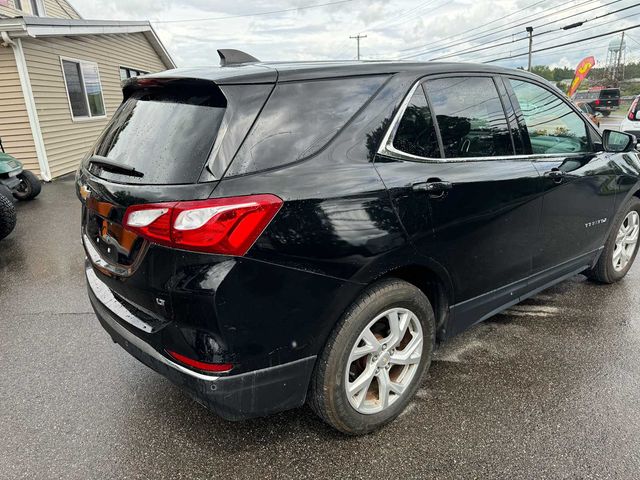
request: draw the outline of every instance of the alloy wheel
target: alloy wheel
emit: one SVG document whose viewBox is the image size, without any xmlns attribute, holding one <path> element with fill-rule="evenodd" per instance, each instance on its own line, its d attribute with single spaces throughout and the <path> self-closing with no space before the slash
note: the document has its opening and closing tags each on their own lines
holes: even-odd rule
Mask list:
<svg viewBox="0 0 640 480">
<path fill-rule="evenodd" d="M 397 401 L 403 394 L 414 378 L 419 366 L 423 349 L 423 335 L 421 323 L 413 312 L 404 308 L 392 308 L 376 316 L 366 327 L 359 336 L 350 352 L 346 369 L 345 387 L 348 400 L 355 410 L 363 414 L 372 414 L 381 412 Z"/>
<path fill-rule="evenodd" d="M 627 215 L 621 225 L 617 235 L 612 259 L 614 270 L 621 271 L 625 269 L 634 254 L 640 231 L 640 216 L 636 210 L 631 210 Z"/>
</svg>

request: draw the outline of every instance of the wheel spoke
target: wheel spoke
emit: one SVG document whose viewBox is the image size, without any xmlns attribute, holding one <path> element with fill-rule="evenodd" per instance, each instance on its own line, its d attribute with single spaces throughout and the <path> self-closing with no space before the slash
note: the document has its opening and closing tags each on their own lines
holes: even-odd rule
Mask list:
<svg viewBox="0 0 640 480">
<path fill-rule="evenodd" d="M 378 351 L 381 347 L 381 345 L 378 339 L 372 331 L 368 328 L 363 332 L 362 336 L 362 340 L 368 345 L 374 349 L 374 351 Z"/>
<path fill-rule="evenodd" d="M 624 248 L 620 247 L 614 250 L 613 258 L 613 262 L 615 266 L 616 265 L 620 259 L 622 255 L 623 249 Z"/>
<path fill-rule="evenodd" d="M 384 410 L 389 404 L 389 399 L 391 388 L 391 383 L 388 370 L 382 369 L 377 376 L 378 380 L 378 394 L 380 405 Z"/>
<path fill-rule="evenodd" d="M 387 316 L 389 322 L 390 332 L 387 341 L 390 347 L 396 346 L 404 338 L 408 324 L 409 324 L 410 316 L 408 312 L 397 313 L 399 311 L 392 311 Z"/>
<path fill-rule="evenodd" d="M 354 382 L 348 384 L 347 391 L 349 395 L 357 398 L 358 404 L 361 404 L 364 399 L 373 379 L 375 375 L 375 366 L 369 365 L 358 377 Z"/>
<path fill-rule="evenodd" d="M 392 364 L 401 365 L 407 365 L 419 363 L 422 351 L 422 337 L 414 336 L 407 346 L 402 351 L 397 351 L 391 356 L 390 361 Z"/>
</svg>

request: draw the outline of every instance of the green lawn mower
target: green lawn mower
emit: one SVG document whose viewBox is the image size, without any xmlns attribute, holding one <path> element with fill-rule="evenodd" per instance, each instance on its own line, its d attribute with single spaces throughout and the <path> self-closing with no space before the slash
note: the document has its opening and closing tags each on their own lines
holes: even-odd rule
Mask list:
<svg viewBox="0 0 640 480">
<path fill-rule="evenodd" d="M 14 229 L 16 222 L 16 212 L 14 204 L 14 199 L 19 200 L 29 200 L 34 198 L 41 192 L 41 184 L 35 174 L 28 170 L 24 170 L 21 162 L 6 153 L 0 137 L 0 240 L 7 236 Z"/>
</svg>

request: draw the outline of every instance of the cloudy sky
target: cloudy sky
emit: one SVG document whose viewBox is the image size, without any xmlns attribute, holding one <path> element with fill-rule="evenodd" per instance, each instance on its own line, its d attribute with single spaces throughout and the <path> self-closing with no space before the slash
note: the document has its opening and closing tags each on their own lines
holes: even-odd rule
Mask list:
<svg viewBox="0 0 640 480">
<path fill-rule="evenodd" d="M 443 56 L 448 60 L 480 62 L 523 53 L 527 47 L 525 26 L 532 25 L 535 33 L 534 48 L 544 48 L 640 24 L 640 7 L 611 13 L 639 3 L 632 0 L 425 0 L 253 0 L 249 1 L 187 0 L 70 0 L 80 13 L 87 19 L 150 20 L 179 66 L 218 64 L 216 48 L 235 48 L 244 50 L 262 60 L 323 60 L 356 58 L 356 42 L 348 37 L 359 34 L 366 35 L 361 41 L 361 54 L 363 59 L 401 59 L 430 60 Z M 533 63 L 574 67 L 583 56 L 594 55 L 598 64 L 604 64 L 610 36 L 535 54 Z M 627 56 L 631 59 L 640 59 L 640 28 L 627 32 Z M 526 55 L 496 62 L 506 66 L 526 66 Z M 562 30 L 562 26 L 587 20 L 583 26 L 566 31 Z M 496 44 L 503 44 L 494 48 L 485 48 Z"/>
</svg>

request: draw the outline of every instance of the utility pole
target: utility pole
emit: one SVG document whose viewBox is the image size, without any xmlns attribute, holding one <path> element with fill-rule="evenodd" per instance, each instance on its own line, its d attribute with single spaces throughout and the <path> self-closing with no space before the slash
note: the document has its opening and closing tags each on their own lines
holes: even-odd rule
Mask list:
<svg viewBox="0 0 640 480">
<path fill-rule="evenodd" d="M 355 39 L 357 43 L 357 60 L 360 60 L 360 39 L 365 38 L 367 38 L 367 35 L 362 35 L 358 34 L 358 35 L 348 37 L 351 39 Z"/>
<path fill-rule="evenodd" d="M 529 37 L 528 63 L 528 71 L 531 72 L 532 66 L 532 58 L 533 36 L 533 26 L 529 26 L 525 28 L 528 33 Z"/>
</svg>

